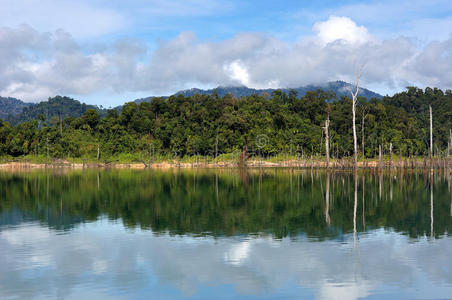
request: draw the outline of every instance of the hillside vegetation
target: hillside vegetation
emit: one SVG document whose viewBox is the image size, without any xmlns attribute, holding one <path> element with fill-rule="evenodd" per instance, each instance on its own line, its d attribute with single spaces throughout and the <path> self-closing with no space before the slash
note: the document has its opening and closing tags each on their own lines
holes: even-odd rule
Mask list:
<svg viewBox="0 0 452 300">
<path fill-rule="evenodd" d="M 99 146 L 100 159 L 110 159 L 126 156 L 147 159 L 155 156 L 180 157 L 198 155 L 210 156 L 225 155 L 247 148 L 251 155 L 273 156 L 279 153 L 290 153 L 294 155 L 325 155 L 323 128 L 328 111 L 330 116 L 330 152 L 333 157 L 350 157 L 353 152 L 351 110 L 352 100 L 345 96 L 330 102 L 332 94 L 320 91 L 308 92 L 300 98 L 295 91 L 288 92 L 274 91 L 268 99 L 259 94 L 237 98 L 228 94 L 223 97 L 216 95 L 196 95 L 187 97 L 180 94 L 166 98 L 155 98 L 150 102 L 137 103 L 133 102 L 126 103 L 120 112 L 110 109 L 102 119 L 97 110 L 84 105 L 78 110 L 69 106 L 61 116 L 49 121 L 41 110 L 32 111 L 41 114 L 40 119 L 23 122 L 15 126 L 0 121 L 0 154 L 15 157 L 26 155 L 38 155 L 59 158 L 96 158 Z M 380 143 L 386 153 L 391 142 L 394 153 L 406 156 L 423 156 L 428 154 L 428 106 L 432 105 L 433 111 L 434 149 L 435 155 L 446 155 L 449 138 L 449 130 L 452 126 L 452 94 L 450 90 L 444 91 L 428 88 L 424 90 L 413 87 L 390 97 L 368 99 L 360 97 L 357 110 L 357 123 L 360 151 L 366 157 L 375 157 Z M 52 101 L 69 105 L 74 103 L 63 97 Z M 81 117 L 64 117 L 78 112 Z"/>
<path fill-rule="evenodd" d="M 27 103 L 22 101 L 15 98 L 7 97 L 0 97 L 0 119 L 6 120 L 10 120 L 13 116 L 20 114 L 23 110 L 23 109 L 32 105 L 34 104 L 30 103 Z"/>
<path fill-rule="evenodd" d="M 310 91 L 322 90 L 329 93 L 334 94 L 338 97 L 351 95 L 348 89 L 352 87 L 352 85 L 343 81 L 336 81 L 315 85 L 308 85 L 292 89 L 288 88 L 284 89 L 255 89 L 244 86 L 233 87 L 224 87 L 220 86 L 214 89 L 209 89 L 207 90 L 194 88 L 177 92 L 176 95 L 181 94 L 185 96 L 194 96 L 195 94 L 208 95 L 212 95 L 216 94 L 220 97 L 224 97 L 225 95 L 229 94 L 238 98 L 245 96 L 250 96 L 255 94 L 260 95 L 268 95 L 268 97 L 274 92 L 278 90 L 288 94 L 292 91 L 296 92 L 298 96 L 303 96 Z M 359 96 L 369 99 L 374 98 L 383 98 L 380 94 L 374 92 L 360 86 Z"/>
<path fill-rule="evenodd" d="M 8 121 L 13 124 L 17 124 L 36 119 L 41 115 L 49 122 L 55 119 L 62 120 L 68 117 L 80 117 L 89 109 L 97 110 L 102 115 L 104 115 L 104 111 L 100 110 L 97 106 L 85 104 L 69 97 L 61 96 L 57 96 L 36 104 L 25 106 L 22 111 L 22 112 L 9 117 Z"/>
</svg>

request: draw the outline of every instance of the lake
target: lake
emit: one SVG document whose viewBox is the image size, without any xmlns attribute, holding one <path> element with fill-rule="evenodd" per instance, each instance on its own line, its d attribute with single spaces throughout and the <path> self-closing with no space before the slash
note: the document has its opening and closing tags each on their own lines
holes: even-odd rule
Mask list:
<svg viewBox="0 0 452 300">
<path fill-rule="evenodd" d="M 279 169 L 223 170 L 76 170 L 55 169 L 47 170 L 0 172 L 0 299 L 150 299 L 300 299 L 450 299 L 452 295 L 452 239 L 449 233 L 452 229 L 452 212 L 451 175 L 447 172 L 431 172 L 398 171 L 379 173 L 326 172 L 318 170 Z"/>
</svg>

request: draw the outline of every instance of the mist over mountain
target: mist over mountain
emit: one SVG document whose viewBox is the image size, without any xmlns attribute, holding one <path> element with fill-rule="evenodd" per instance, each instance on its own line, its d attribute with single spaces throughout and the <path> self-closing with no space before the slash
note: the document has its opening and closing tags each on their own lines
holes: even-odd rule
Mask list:
<svg viewBox="0 0 452 300">
<path fill-rule="evenodd" d="M 10 98 L 0 97 L 0 119 L 16 124 L 29 120 L 36 119 L 39 114 L 44 115 L 48 121 L 53 117 L 64 118 L 69 116 L 78 117 L 84 114 L 86 110 L 91 109 L 97 110 L 101 116 L 105 114 L 107 110 L 94 105 L 86 104 L 72 98 L 61 96 L 57 96 L 38 103 L 27 103 L 15 98 Z M 285 93 L 289 93 L 292 90 L 296 92 L 298 97 L 302 97 L 309 91 L 322 90 L 335 93 L 338 98 L 342 96 L 351 96 L 348 88 L 353 86 L 351 84 L 341 81 L 336 81 L 323 84 L 315 85 L 309 85 L 292 89 L 287 88 L 281 89 L 255 89 L 244 86 L 232 86 L 228 87 L 220 86 L 214 89 L 207 89 L 207 90 L 195 88 L 179 91 L 173 95 L 182 95 L 188 97 L 198 94 L 205 95 L 210 95 L 217 93 L 219 97 L 223 97 L 228 94 L 230 94 L 238 98 L 255 94 L 260 95 L 265 94 L 272 95 L 273 91 L 280 90 Z M 374 98 L 382 98 L 382 95 L 361 87 L 358 95 L 369 99 Z M 149 97 L 134 100 L 135 103 L 148 102 L 155 98 L 153 95 Z M 123 105 L 113 108 L 120 111 Z"/>
<path fill-rule="evenodd" d="M 224 97 L 227 93 L 239 98 L 243 96 L 249 96 L 255 94 L 261 95 L 262 93 L 266 93 L 270 95 L 276 90 L 280 90 L 285 93 L 289 93 L 292 89 L 297 92 L 298 97 L 302 97 L 309 91 L 322 90 L 335 93 L 338 98 L 342 96 L 351 96 L 348 88 L 352 87 L 352 85 L 343 81 L 335 81 L 317 85 L 308 85 L 296 88 L 270 89 L 255 89 L 244 86 L 235 86 L 227 87 L 219 86 L 218 88 L 205 90 L 194 88 L 177 92 L 176 95 L 181 94 L 185 96 L 192 96 L 196 94 L 211 95 L 216 91 L 219 97 Z M 382 98 L 383 96 L 365 88 L 360 87 L 359 96 L 369 99 L 374 98 Z"/>
<path fill-rule="evenodd" d="M 205 89 L 193 88 L 177 92 L 173 95 L 182 95 L 188 97 L 198 94 L 205 95 L 211 95 L 216 92 L 220 98 L 228 94 L 230 94 L 238 98 L 245 96 L 249 96 L 254 94 L 261 95 L 265 93 L 271 96 L 274 91 L 280 90 L 285 93 L 289 93 L 291 90 L 296 91 L 298 97 L 302 97 L 309 91 L 323 90 L 324 91 L 336 93 L 337 98 L 344 96 L 349 97 L 350 95 L 348 88 L 353 88 L 352 84 L 342 81 L 334 81 L 316 85 L 308 85 L 296 88 L 268 89 L 259 89 L 249 88 L 245 86 L 222 86 L 212 89 Z M 383 96 L 366 88 L 360 87 L 359 96 L 369 99 L 374 98 L 382 98 Z M 135 103 L 148 102 L 155 98 L 153 95 L 149 97 L 134 100 Z M 116 108 L 120 109 L 121 105 Z"/>
<path fill-rule="evenodd" d="M 0 119 L 7 120 L 12 116 L 20 114 L 23 110 L 25 108 L 33 105 L 35 105 L 31 103 L 27 103 L 15 98 L 7 97 L 1 97 L 0 95 Z"/>
<path fill-rule="evenodd" d="M 94 105 L 89 105 L 69 97 L 61 96 L 56 96 L 45 101 L 38 103 L 25 103 L 16 99 L 14 105 L 10 105 L 8 109 L 8 113 L 5 119 L 4 119 L 12 124 L 16 124 L 38 118 L 38 115 L 43 115 L 48 122 L 55 117 L 62 120 L 67 117 L 80 117 L 89 109 L 94 109 L 98 111 L 101 116 L 106 111 Z M 22 105 L 23 107 L 21 111 L 18 110 Z M 0 106 L 0 110 L 3 110 L 3 106 Z"/>
</svg>

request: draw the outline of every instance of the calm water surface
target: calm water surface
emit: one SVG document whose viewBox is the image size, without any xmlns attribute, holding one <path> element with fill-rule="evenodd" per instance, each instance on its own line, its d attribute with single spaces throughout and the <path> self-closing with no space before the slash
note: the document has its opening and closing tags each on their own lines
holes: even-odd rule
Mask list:
<svg viewBox="0 0 452 300">
<path fill-rule="evenodd" d="M 304 298 L 327 299 L 452 299 L 452 293 L 452 212 L 451 175 L 447 173 L 431 173 L 353 174 L 279 169 L 261 171 L 215 170 L 156 171 L 110 170 L 0 172 L 0 299 L 104 299 L 200 299 L 273 299 Z"/>
</svg>

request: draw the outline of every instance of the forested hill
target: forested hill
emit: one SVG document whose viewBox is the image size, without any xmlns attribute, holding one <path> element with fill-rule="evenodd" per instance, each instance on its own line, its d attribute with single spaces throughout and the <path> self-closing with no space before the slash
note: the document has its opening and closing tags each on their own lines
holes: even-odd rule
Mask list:
<svg viewBox="0 0 452 300">
<path fill-rule="evenodd" d="M 450 135 L 452 127 L 452 92 L 450 89 L 443 92 L 441 89 L 428 87 L 424 90 L 414 87 L 408 87 L 406 91 L 394 95 L 390 97 L 385 97 L 382 99 L 385 106 L 389 106 L 396 107 L 405 111 L 410 118 L 417 119 L 421 127 L 413 130 L 417 130 L 422 131 L 425 137 L 428 131 L 429 117 L 429 106 L 431 105 L 433 112 L 433 127 L 435 128 L 434 137 L 443 137 L 443 145 L 446 143 L 447 137 L 451 138 Z M 427 143 L 426 138 L 423 143 Z"/>
<path fill-rule="evenodd" d="M 198 155 L 214 156 L 223 154 L 227 157 L 246 148 L 253 155 L 274 156 L 281 153 L 321 156 L 325 154 L 324 125 L 328 115 L 330 120 L 329 133 L 330 154 L 334 158 L 351 156 L 353 152 L 352 100 L 346 96 L 331 102 L 329 94 L 319 91 L 310 92 L 299 98 L 293 93 L 274 92 L 269 98 L 259 95 L 236 98 L 229 94 L 224 96 L 199 94 L 189 97 L 180 94 L 168 97 L 155 98 L 150 102 L 137 103 L 133 102 L 126 103 L 120 112 L 112 108 L 102 119 L 98 111 L 69 98 L 57 97 L 47 103 L 67 103 L 60 117 L 49 122 L 29 121 L 14 126 L 0 120 L 0 156 L 47 155 L 57 158 L 77 158 L 96 159 L 98 150 L 102 159 L 112 160 L 124 157 L 139 159 L 149 159 L 150 155 L 163 155 L 168 158 Z M 406 156 L 427 156 L 429 146 L 429 104 L 433 110 L 433 131 L 434 155 L 446 156 L 450 139 L 449 131 L 452 127 L 452 91 L 427 88 L 423 90 L 413 87 L 404 92 L 381 98 L 359 98 L 356 110 L 356 127 L 359 138 L 359 152 L 366 157 L 377 157 L 379 144 L 387 154 L 391 145 L 394 153 Z M 34 109 L 34 113 L 46 114 L 46 110 Z M 81 117 L 71 117 L 80 114 L 87 109 Z"/>
<path fill-rule="evenodd" d="M 87 109 L 96 109 L 101 117 L 106 114 L 106 110 L 93 105 L 89 105 L 68 97 L 57 96 L 39 103 L 27 103 L 14 98 L 10 98 L 0 97 L 0 119 L 10 122 L 12 124 L 17 124 L 35 119 L 41 114 L 49 121 L 55 117 L 60 118 L 64 118 L 69 116 L 76 117 L 82 116 Z M 219 97 L 223 97 L 228 94 L 232 95 L 238 98 L 254 95 L 266 95 L 267 100 L 277 89 L 254 89 L 243 86 L 241 87 L 220 87 L 215 89 L 205 90 L 195 88 L 178 92 L 174 95 L 192 96 L 196 94 L 205 95 L 213 95 L 216 93 Z M 304 96 L 307 91 L 312 91 L 321 90 L 334 93 L 338 99 L 342 96 L 349 96 L 349 91 L 346 89 L 352 85 L 342 81 L 336 81 L 318 85 L 310 85 L 293 89 L 280 89 L 282 93 L 290 94 L 292 90 L 296 92 L 298 97 Z M 361 87 L 359 95 L 367 99 L 376 98 L 380 99 L 382 96 L 367 89 Z M 149 102 L 156 97 L 152 96 L 133 101 L 138 104 L 142 102 Z M 114 108 L 119 112 L 122 108 L 122 105 Z M 165 96 L 159 98 L 169 98 Z"/>
<path fill-rule="evenodd" d="M 57 118 L 63 120 L 67 117 L 80 117 L 89 109 L 96 109 L 102 117 L 105 113 L 105 110 L 100 109 L 96 106 L 83 103 L 69 97 L 57 96 L 36 104 L 28 105 L 23 108 L 22 112 L 13 116 L 10 115 L 6 120 L 13 124 L 18 124 L 27 121 L 37 119 L 40 114 L 48 121 L 52 121 L 52 118 Z"/>
<path fill-rule="evenodd" d="M 298 96 L 304 96 L 309 91 L 321 90 L 334 93 L 339 98 L 342 96 L 350 96 L 349 88 L 351 87 L 351 84 L 341 81 L 336 81 L 318 85 L 309 85 L 291 89 L 287 88 L 281 89 L 253 89 L 245 86 L 233 87 L 225 87 L 219 86 L 218 88 L 206 90 L 194 88 L 177 92 L 176 95 L 181 94 L 185 96 L 192 96 L 196 94 L 207 95 L 211 95 L 216 92 L 219 97 L 223 97 L 227 94 L 230 94 L 238 98 L 245 96 L 250 96 L 254 94 L 260 95 L 265 94 L 271 96 L 274 91 L 280 90 L 288 95 L 291 90 L 296 91 Z M 360 87 L 359 96 L 369 99 L 374 98 L 382 98 L 382 95 L 369 90 L 365 88 Z"/>
<path fill-rule="evenodd" d="M 7 97 L 1 97 L 0 95 L 0 119 L 6 120 L 10 118 L 10 117 L 21 113 L 25 107 L 28 107 L 34 104 L 30 103 L 27 103 L 22 101 L 15 98 Z"/>
<path fill-rule="evenodd" d="M 213 95 L 216 93 L 219 97 L 223 97 L 228 94 L 229 94 L 237 98 L 254 95 L 263 95 L 268 94 L 267 98 L 271 96 L 273 92 L 278 91 L 288 94 L 292 91 L 296 92 L 298 97 L 302 97 L 309 91 L 314 91 L 321 90 L 333 93 L 338 99 L 342 96 L 350 97 L 349 89 L 352 85 L 343 81 L 335 81 L 317 85 L 308 85 L 292 89 L 288 88 L 280 89 L 255 89 L 244 86 L 222 86 L 212 89 L 205 89 L 193 88 L 177 92 L 175 95 L 181 95 L 189 97 L 197 94 L 204 95 Z M 360 86 L 359 96 L 369 99 L 376 98 L 381 99 L 383 96 Z M 133 100 L 138 104 L 142 102 L 149 102 L 158 97 L 151 96 L 149 97 Z M 120 110 L 123 106 L 119 106 L 114 109 Z M 159 98 L 167 98 L 166 96 Z"/>
</svg>

